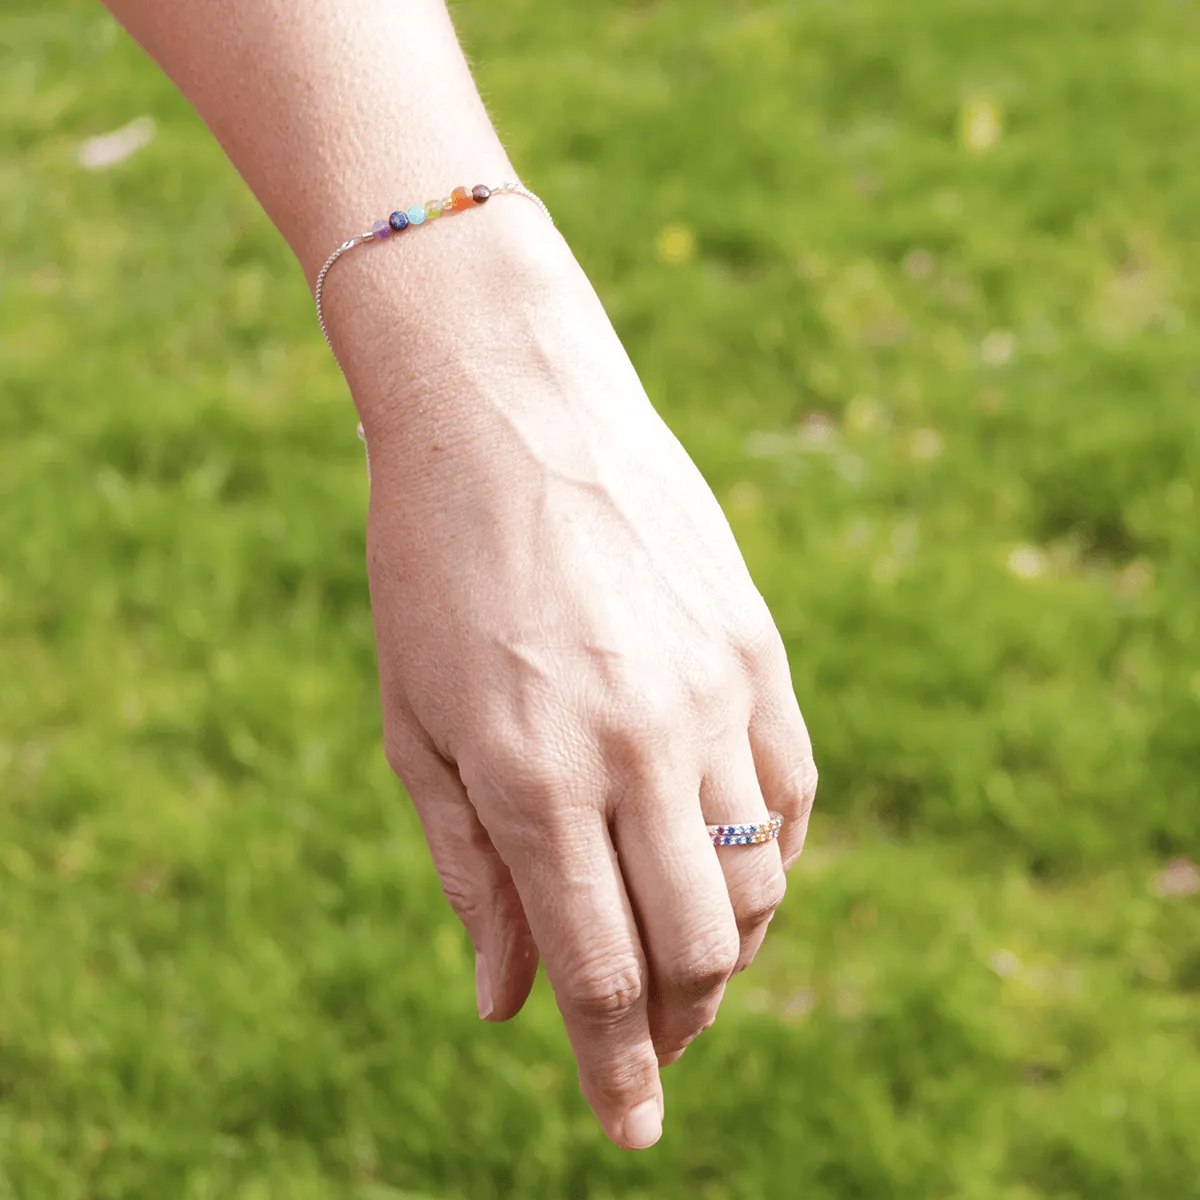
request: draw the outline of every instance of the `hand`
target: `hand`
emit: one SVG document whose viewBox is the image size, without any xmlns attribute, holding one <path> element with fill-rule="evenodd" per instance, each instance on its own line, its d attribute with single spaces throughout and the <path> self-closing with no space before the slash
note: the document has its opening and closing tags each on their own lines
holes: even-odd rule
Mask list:
<svg viewBox="0 0 1200 1200">
<path fill-rule="evenodd" d="M 422 358 L 411 387 L 378 387 L 387 404 L 363 404 L 373 475 L 367 546 L 388 759 L 413 796 L 444 889 L 477 951 L 477 989 L 481 1016 L 504 1021 L 525 1003 L 540 952 L 570 1036 L 584 1093 L 610 1139 L 630 1149 L 650 1145 L 662 1130 L 660 1070 L 713 1022 L 728 978 L 751 962 L 785 889 L 785 871 L 801 851 L 816 781 L 809 740 L 792 689 L 784 647 L 712 491 L 649 403 L 592 290 L 575 264 L 556 261 L 525 278 L 502 270 L 448 354 L 444 346 Z M 786 816 L 779 843 L 715 849 L 705 823 L 765 820 L 769 808 Z M 364 374 L 349 370 L 358 398 Z"/>
</svg>

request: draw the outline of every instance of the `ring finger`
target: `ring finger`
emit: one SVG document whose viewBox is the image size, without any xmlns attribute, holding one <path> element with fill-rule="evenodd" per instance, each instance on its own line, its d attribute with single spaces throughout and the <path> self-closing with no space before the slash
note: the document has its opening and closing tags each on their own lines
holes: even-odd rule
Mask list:
<svg viewBox="0 0 1200 1200">
<path fill-rule="evenodd" d="M 762 942 L 771 918 L 784 897 L 786 882 L 778 841 L 771 840 L 757 844 L 725 845 L 716 847 L 740 935 L 740 950 L 736 972 L 749 965 Z M 717 759 L 717 764 L 706 775 L 701 787 L 700 798 L 705 822 L 710 825 L 766 823 L 771 819 L 759 785 L 754 759 L 747 735 L 742 735 L 737 744 Z"/>
</svg>

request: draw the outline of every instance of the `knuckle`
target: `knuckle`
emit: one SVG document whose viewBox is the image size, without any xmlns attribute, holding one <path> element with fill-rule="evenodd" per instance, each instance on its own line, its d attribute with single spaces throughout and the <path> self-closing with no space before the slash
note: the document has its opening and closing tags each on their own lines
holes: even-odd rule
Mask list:
<svg viewBox="0 0 1200 1200">
<path fill-rule="evenodd" d="M 783 901 L 786 893 L 787 886 L 785 874 L 781 870 L 750 891 L 743 903 L 737 906 L 738 928 L 744 933 L 754 930 L 769 921 Z"/>
<path fill-rule="evenodd" d="M 393 773 L 408 786 L 412 782 L 413 769 L 413 758 L 410 738 L 406 733 L 394 728 L 385 730 L 383 749 L 386 762 Z"/>
<path fill-rule="evenodd" d="M 705 709 L 711 708 L 714 703 L 723 709 L 728 706 L 732 698 L 747 691 L 744 675 L 727 647 L 712 647 L 696 656 L 690 669 L 687 685 L 688 696 L 694 706 Z"/>
<path fill-rule="evenodd" d="M 712 1028 L 716 1021 L 716 1013 L 712 1012 L 697 1019 L 692 1030 L 680 1038 L 676 1049 L 680 1054 L 689 1046 L 703 1033 Z"/>
<path fill-rule="evenodd" d="M 810 754 L 806 756 L 786 774 L 780 787 L 769 798 L 770 806 L 780 810 L 794 823 L 807 821 L 815 802 L 819 777 L 817 768 Z"/>
<path fill-rule="evenodd" d="M 545 748 L 513 739 L 490 737 L 474 742 L 469 750 L 461 753 L 458 762 L 460 776 L 469 794 L 495 795 L 503 798 L 507 804 L 521 811 L 542 810 L 561 800 L 569 784 L 569 776 L 565 770 Z"/>
<path fill-rule="evenodd" d="M 563 1004 L 570 1014 L 590 1025 L 609 1025 L 617 1023 L 630 1014 L 641 1002 L 644 990 L 643 973 L 638 963 L 632 959 L 614 961 L 601 959 L 579 966 L 567 975 L 563 988 Z"/>
<path fill-rule="evenodd" d="M 740 644 L 743 658 L 749 669 L 757 674 L 771 675 L 781 671 L 788 672 L 788 662 L 786 649 L 783 639 L 769 610 L 764 602 L 757 606 L 754 614 L 745 623 Z"/>
<path fill-rule="evenodd" d="M 626 1108 L 631 1098 L 641 1098 L 655 1087 L 656 1060 L 648 1054 L 634 1053 L 598 1063 L 586 1070 L 580 1069 L 579 1076 L 582 1090 L 593 1107 L 613 1112 Z"/>
<path fill-rule="evenodd" d="M 654 1043 L 656 1051 L 660 1057 L 666 1056 L 672 1061 L 684 1052 L 695 1039 L 715 1024 L 721 999 L 721 989 L 719 987 L 701 1000 L 689 1004 L 659 1022 L 659 1028 L 654 1030 Z"/>
<path fill-rule="evenodd" d="M 565 803 L 572 787 L 571 776 L 567 770 L 544 755 L 535 752 L 526 758 L 514 757 L 506 763 L 499 780 L 499 792 L 506 798 L 509 808 L 519 814 L 542 819 L 560 810 Z"/>
<path fill-rule="evenodd" d="M 731 977 L 737 964 L 740 948 L 738 939 L 731 929 L 729 933 L 715 932 L 695 938 L 685 951 L 665 972 L 674 989 L 693 999 L 701 998 L 717 990 Z"/>
<path fill-rule="evenodd" d="M 648 675 L 646 679 L 630 679 L 613 686 L 606 698 L 608 724 L 618 731 L 633 734 L 642 731 L 666 731 L 675 727 L 682 718 L 682 706 L 674 688 L 663 681 L 662 676 Z"/>
<path fill-rule="evenodd" d="M 663 770 L 663 764 L 676 756 L 679 742 L 677 731 L 682 725 L 682 708 L 676 699 L 664 690 L 648 690 L 639 695 L 631 689 L 630 694 L 611 698 L 606 705 L 607 712 L 602 722 L 602 739 L 601 748 L 605 761 L 633 782 L 643 782 L 657 778 Z"/>
<path fill-rule="evenodd" d="M 390 769 L 398 778 L 403 779 L 405 774 L 405 768 L 407 757 L 402 750 L 389 739 L 385 739 L 384 749 L 385 759 Z"/>
<path fill-rule="evenodd" d="M 796 768 L 792 775 L 791 784 L 798 802 L 797 807 L 799 812 L 807 816 L 815 801 L 819 779 L 818 768 L 810 754 L 806 761 Z"/>
<path fill-rule="evenodd" d="M 473 879 L 456 865 L 441 863 L 438 869 L 439 880 L 443 893 L 452 909 L 467 928 L 472 930 L 484 914 L 486 907 L 479 887 Z"/>
</svg>

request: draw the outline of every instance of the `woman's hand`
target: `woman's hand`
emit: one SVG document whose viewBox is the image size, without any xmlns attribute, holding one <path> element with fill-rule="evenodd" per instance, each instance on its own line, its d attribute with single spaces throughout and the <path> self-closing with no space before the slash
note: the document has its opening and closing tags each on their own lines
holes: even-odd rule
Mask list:
<svg viewBox="0 0 1200 1200">
<path fill-rule="evenodd" d="M 438 264 L 422 263 L 420 305 L 464 314 L 450 342 L 396 342 L 391 360 L 382 335 L 347 369 L 367 425 L 372 471 L 368 553 L 388 759 L 414 798 L 444 890 L 476 948 L 479 1013 L 497 1021 L 516 1014 L 529 992 L 540 951 L 572 1042 L 585 1095 L 611 1139 L 631 1149 L 649 1145 L 659 1136 L 663 1095 L 657 1072 L 713 1021 L 727 980 L 754 957 L 803 841 L 817 778 L 781 640 L 710 488 L 652 407 L 583 274 L 528 202 L 511 197 L 423 235 Z M 705 823 L 764 821 L 769 808 L 786 816 L 779 843 L 714 849 Z M 528 241 L 509 257 L 484 230 L 523 227 Z M 402 250 L 361 251 L 360 270 L 380 269 Z M 341 282 L 346 305 L 372 287 L 363 277 Z"/>
</svg>

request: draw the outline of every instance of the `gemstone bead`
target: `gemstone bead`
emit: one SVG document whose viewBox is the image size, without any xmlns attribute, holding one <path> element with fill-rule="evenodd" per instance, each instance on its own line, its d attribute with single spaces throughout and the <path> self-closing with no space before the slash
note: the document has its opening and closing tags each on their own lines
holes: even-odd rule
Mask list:
<svg viewBox="0 0 1200 1200">
<path fill-rule="evenodd" d="M 372 232 L 375 238 L 380 239 L 385 238 L 391 234 L 391 228 L 388 222 L 383 220 L 374 222 L 372 228 Z"/>
<path fill-rule="evenodd" d="M 445 206 L 444 201 L 438 200 L 430 200 L 424 205 L 427 219 L 432 220 L 442 216 L 445 210 Z"/>
<path fill-rule="evenodd" d="M 409 223 L 417 226 L 426 220 L 426 210 L 422 205 L 416 204 L 407 209 L 407 215 Z"/>
<path fill-rule="evenodd" d="M 396 211 L 391 214 L 389 218 L 389 224 L 392 229 L 398 232 L 407 227 L 409 223 L 409 218 L 405 212 L 401 211 Z"/>
<path fill-rule="evenodd" d="M 485 185 L 480 184 L 473 187 L 471 193 L 473 199 L 475 203 L 480 204 L 484 203 L 489 197 L 491 193 L 490 189 Z"/>
<path fill-rule="evenodd" d="M 461 211 L 473 205 L 473 199 L 464 186 L 459 186 L 452 189 L 450 200 L 452 208 L 456 211 Z"/>
</svg>

